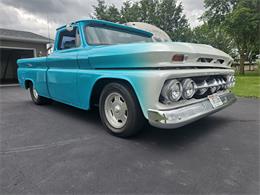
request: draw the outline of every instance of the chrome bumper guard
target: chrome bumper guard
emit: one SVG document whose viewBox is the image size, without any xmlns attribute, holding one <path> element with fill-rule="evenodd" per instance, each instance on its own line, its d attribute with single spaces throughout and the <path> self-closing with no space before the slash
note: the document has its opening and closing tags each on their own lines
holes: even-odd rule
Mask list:
<svg viewBox="0 0 260 195">
<path fill-rule="evenodd" d="M 177 128 L 185 125 L 195 121 L 206 116 L 214 113 L 230 105 L 236 101 L 236 98 L 234 94 L 227 92 L 229 93 L 220 94 L 219 96 L 223 103 L 224 104 L 216 108 L 213 107 L 208 98 L 206 98 L 202 100 L 189 105 L 183 106 L 175 109 L 167 110 L 155 110 L 149 109 L 148 112 L 148 117 L 149 123 L 153 126 L 160 128 L 169 129 Z"/>
</svg>

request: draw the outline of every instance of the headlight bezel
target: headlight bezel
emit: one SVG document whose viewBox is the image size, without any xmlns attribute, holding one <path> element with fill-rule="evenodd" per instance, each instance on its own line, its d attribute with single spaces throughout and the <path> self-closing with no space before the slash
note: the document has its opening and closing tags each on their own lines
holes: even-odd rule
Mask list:
<svg viewBox="0 0 260 195">
<path fill-rule="evenodd" d="M 162 89 L 161 94 L 166 101 L 169 102 L 175 102 L 179 101 L 182 96 L 182 92 L 183 90 L 182 85 L 180 81 L 176 79 L 171 79 L 173 80 L 167 80 L 164 85 Z M 180 94 L 176 94 L 175 92 L 176 97 L 173 97 L 172 93 L 174 92 L 172 91 L 176 92 L 176 91 Z M 179 88 L 179 91 L 176 90 Z"/>
<path fill-rule="evenodd" d="M 197 90 L 196 91 L 196 87 L 197 89 L 195 81 L 190 78 L 187 78 L 183 80 L 182 83 L 183 90 L 182 97 L 185 99 L 191 99 L 195 94 Z M 190 88 L 191 84 L 194 87 Z"/>
</svg>

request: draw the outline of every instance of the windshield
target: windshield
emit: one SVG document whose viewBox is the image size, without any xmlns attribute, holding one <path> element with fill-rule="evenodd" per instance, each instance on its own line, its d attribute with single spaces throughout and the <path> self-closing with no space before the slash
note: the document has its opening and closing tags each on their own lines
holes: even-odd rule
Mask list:
<svg viewBox="0 0 260 195">
<path fill-rule="evenodd" d="M 86 26 L 86 29 L 85 29 L 87 41 L 89 45 L 108 45 L 119 44 L 147 42 L 153 42 L 152 38 L 150 37 L 143 36 L 139 34 L 134 34 L 130 32 L 122 31 L 121 31 L 117 29 L 100 27 L 98 26 Z"/>
<path fill-rule="evenodd" d="M 129 22 L 125 24 L 125 25 L 136 28 L 146 31 L 150 32 L 154 35 L 153 36 L 152 38 L 154 42 L 172 42 L 171 38 L 169 36 L 166 32 L 159 28 L 153 25 L 147 23 L 139 22 Z"/>
</svg>

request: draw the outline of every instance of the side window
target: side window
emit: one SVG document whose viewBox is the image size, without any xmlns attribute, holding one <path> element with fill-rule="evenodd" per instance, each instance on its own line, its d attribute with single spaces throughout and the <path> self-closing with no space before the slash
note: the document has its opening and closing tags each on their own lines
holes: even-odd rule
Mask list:
<svg viewBox="0 0 260 195">
<path fill-rule="evenodd" d="M 60 32 L 59 38 L 58 47 L 59 50 L 63 50 L 73 48 L 79 47 L 81 43 L 80 41 L 80 37 L 79 33 L 78 28 L 74 27 L 72 31 L 65 30 Z"/>
</svg>

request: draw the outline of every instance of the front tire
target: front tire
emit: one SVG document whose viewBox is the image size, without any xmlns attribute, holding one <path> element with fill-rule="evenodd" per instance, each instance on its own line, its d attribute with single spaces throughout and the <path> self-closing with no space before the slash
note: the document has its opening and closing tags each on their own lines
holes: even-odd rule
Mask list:
<svg viewBox="0 0 260 195">
<path fill-rule="evenodd" d="M 32 101 L 37 105 L 42 105 L 51 103 L 51 100 L 47 98 L 40 96 L 37 91 L 32 84 L 31 84 L 29 89 Z"/>
<path fill-rule="evenodd" d="M 136 96 L 131 88 L 127 85 L 119 83 L 111 83 L 106 85 L 102 91 L 99 101 L 99 111 L 101 119 L 103 124 L 106 128 L 108 132 L 116 136 L 121 137 L 129 137 L 134 135 L 141 130 L 145 122 L 143 114 Z"/>
</svg>

